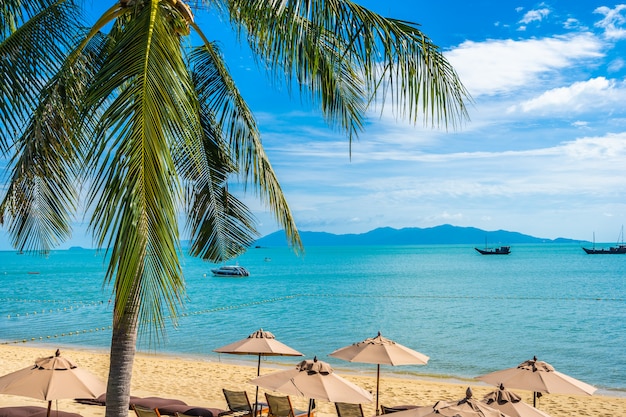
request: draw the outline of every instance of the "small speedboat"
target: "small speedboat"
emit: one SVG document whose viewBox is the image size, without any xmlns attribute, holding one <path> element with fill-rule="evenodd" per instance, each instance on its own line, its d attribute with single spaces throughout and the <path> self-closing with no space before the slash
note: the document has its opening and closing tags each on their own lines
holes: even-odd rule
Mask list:
<svg viewBox="0 0 626 417">
<path fill-rule="evenodd" d="M 225 265 L 218 268 L 210 269 L 214 276 L 225 277 L 246 277 L 250 275 L 247 269 L 241 266 L 237 265 L 231 266 Z"/>
</svg>

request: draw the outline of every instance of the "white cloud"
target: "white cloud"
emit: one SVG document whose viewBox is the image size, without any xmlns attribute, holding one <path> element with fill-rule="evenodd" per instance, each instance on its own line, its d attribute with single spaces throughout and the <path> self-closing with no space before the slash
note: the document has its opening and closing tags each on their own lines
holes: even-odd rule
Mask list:
<svg viewBox="0 0 626 417">
<path fill-rule="evenodd" d="M 540 8 L 542 9 L 531 10 L 525 13 L 523 17 L 519 23 L 527 24 L 536 21 L 541 21 L 550 14 L 550 10 L 546 8 Z"/>
<path fill-rule="evenodd" d="M 626 65 L 626 60 L 625 62 L 623 58 L 618 58 L 610 62 L 607 68 L 608 72 L 613 73 L 618 72 L 623 69 Z"/>
<path fill-rule="evenodd" d="M 602 42 L 591 34 L 585 33 L 569 36 L 557 36 L 548 38 L 520 40 L 492 40 L 480 43 L 471 41 L 467 41 L 445 54 L 459 74 L 462 81 L 473 96 L 497 94 L 521 87 L 527 87 L 535 82 L 538 77 L 546 73 L 570 67 L 574 64 L 582 65 L 581 60 L 602 58 L 603 54 L 602 50 L 603 46 Z"/>
<path fill-rule="evenodd" d="M 626 10 L 626 4 L 620 4 L 611 9 L 609 7 L 603 6 L 599 7 L 594 10 L 594 13 L 603 15 L 605 17 L 594 25 L 594 26 L 604 29 L 604 34 L 607 39 L 617 40 L 626 38 L 626 29 L 619 27 L 626 23 L 626 18 L 622 12 Z"/>
<path fill-rule="evenodd" d="M 549 90 L 534 98 L 523 102 L 511 110 L 520 110 L 523 112 L 541 112 L 546 111 L 552 114 L 565 112 L 570 113 L 589 112 L 601 109 L 608 109 L 609 111 L 626 100 L 626 86 L 624 82 L 618 82 L 602 77 L 598 77 L 587 81 L 574 83 L 569 86 L 557 88 Z"/>
<path fill-rule="evenodd" d="M 580 21 L 574 18 L 567 18 L 563 25 L 564 28 L 569 30 L 576 29 L 581 27 L 581 25 Z"/>
</svg>

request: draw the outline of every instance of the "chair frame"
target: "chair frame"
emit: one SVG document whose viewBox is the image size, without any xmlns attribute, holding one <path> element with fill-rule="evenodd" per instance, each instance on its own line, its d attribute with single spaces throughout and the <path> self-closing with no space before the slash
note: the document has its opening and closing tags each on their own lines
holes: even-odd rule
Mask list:
<svg viewBox="0 0 626 417">
<path fill-rule="evenodd" d="M 341 409 L 344 407 L 353 409 L 350 411 L 358 411 L 358 417 L 364 417 L 363 409 L 361 404 L 356 404 L 339 402 L 335 402 L 335 406 L 337 413 L 338 417 L 357 417 L 355 413 L 351 413 L 346 410 L 342 413 Z"/>
<path fill-rule="evenodd" d="M 131 404 L 131 406 L 137 417 L 161 417 L 161 415 L 158 409 L 159 408 L 150 408 L 137 405 L 133 404 Z"/>
<path fill-rule="evenodd" d="M 231 415 L 237 417 L 247 416 L 252 417 L 253 413 L 253 408 L 248 396 L 247 391 L 238 391 L 222 389 L 229 410 L 221 415 Z M 269 409 L 266 403 L 257 403 L 255 406 L 255 413 L 257 417 L 267 413 Z M 237 402 L 233 401 L 235 396 L 240 396 L 241 402 Z M 245 402 L 242 400 L 245 399 Z"/>
<path fill-rule="evenodd" d="M 306 411 L 294 409 L 291 400 L 289 396 L 279 396 L 266 393 L 265 394 L 268 406 L 268 417 L 303 417 L 309 415 L 309 411 Z M 272 410 L 272 402 L 281 401 L 281 400 L 286 402 L 289 406 L 289 413 L 286 415 L 276 414 L 275 410 Z M 315 414 L 315 410 L 314 408 L 310 410 L 310 416 L 313 417 Z"/>
</svg>

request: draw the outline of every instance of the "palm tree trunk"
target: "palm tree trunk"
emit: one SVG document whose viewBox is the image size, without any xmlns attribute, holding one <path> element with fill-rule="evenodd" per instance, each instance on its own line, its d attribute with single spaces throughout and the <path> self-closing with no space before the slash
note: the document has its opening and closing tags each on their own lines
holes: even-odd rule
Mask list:
<svg viewBox="0 0 626 417">
<path fill-rule="evenodd" d="M 128 304 L 126 311 L 119 313 L 116 310 L 114 314 L 110 358 L 110 364 L 106 398 L 106 410 L 105 417 L 127 417 L 129 413 L 130 390 L 133 366 L 136 349 L 138 314 L 139 310 L 137 304 L 132 302 Z"/>
</svg>

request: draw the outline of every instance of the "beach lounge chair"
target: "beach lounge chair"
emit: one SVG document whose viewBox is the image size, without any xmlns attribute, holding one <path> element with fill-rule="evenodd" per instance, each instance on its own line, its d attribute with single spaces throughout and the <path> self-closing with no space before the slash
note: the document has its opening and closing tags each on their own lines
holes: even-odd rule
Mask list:
<svg viewBox="0 0 626 417">
<path fill-rule="evenodd" d="M 302 417 L 307 416 L 308 412 L 307 410 L 300 410 L 294 409 L 290 400 L 289 396 L 277 396 L 266 393 L 265 395 L 266 397 L 269 410 L 268 413 L 268 417 Z M 314 416 L 314 410 L 311 410 L 311 416 Z"/>
<path fill-rule="evenodd" d="M 400 411 L 400 410 L 393 407 L 387 407 L 382 405 L 380 406 L 382 414 L 389 414 L 395 412 Z"/>
<path fill-rule="evenodd" d="M 335 405 L 338 417 L 364 417 L 364 416 L 361 404 L 354 404 L 348 403 L 336 402 Z"/>
<path fill-rule="evenodd" d="M 149 408 L 134 404 L 131 404 L 132 409 L 135 411 L 137 417 L 161 417 L 161 415 L 158 409 L 159 408 Z"/>
<path fill-rule="evenodd" d="M 382 414 L 388 414 L 401 411 L 405 411 L 411 409 L 419 408 L 419 406 L 415 405 L 400 405 L 391 407 L 387 407 L 382 405 L 380 405 Z"/>
<path fill-rule="evenodd" d="M 31 406 L 12 406 L 10 407 L 0 407 L 0 417 L 46 417 L 48 412 L 47 407 Z M 56 410 L 52 410 L 50 415 L 54 417 L 82 417 L 81 414 L 75 413 Z"/>
<path fill-rule="evenodd" d="M 220 415 L 233 415 L 237 417 L 243 417 L 247 416 L 252 417 L 252 409 L 253 407 L 250 402 L 246 391 L 234 391 L 223 389 L 223 393 L 227 403 L 229 410 Z M 258 402 L 256 405 L 256 415 L 259 416 L 268 412 L 268 407 L 267 403 Z"/>
</svg>

